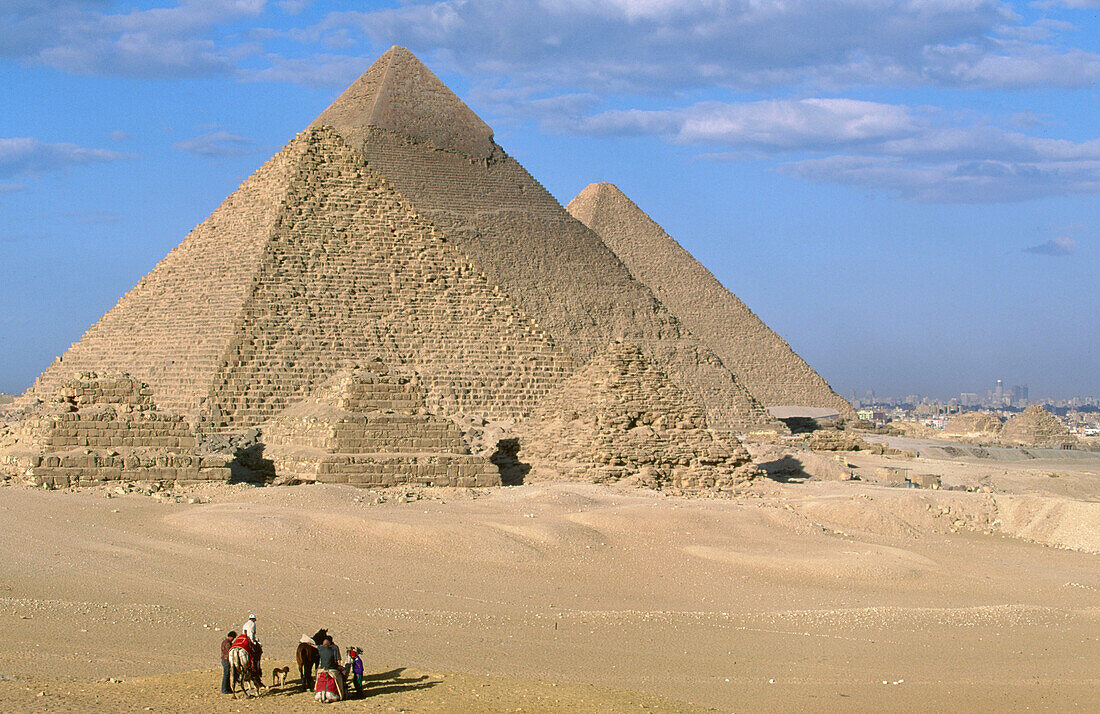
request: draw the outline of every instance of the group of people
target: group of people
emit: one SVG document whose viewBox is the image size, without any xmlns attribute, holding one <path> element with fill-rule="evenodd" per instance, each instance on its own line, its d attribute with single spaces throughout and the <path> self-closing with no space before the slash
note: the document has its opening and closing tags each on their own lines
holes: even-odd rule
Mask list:
<svg viewBox="0 0 1100 714">
<path fill-rule="evenodd" d="M 348 662 L 346 668 L 341 658 L 340 648 L 335 645 L 331 636 L 322 630 L 324 634 L 318 633 L 322 642 L 317 646 L 318 656 L 318 664 L 315 691 L 315 699 L 323 704 L 348 698 L 347 682 L 349 675 L 358 696 L 363 696 L 363 663 L 356 648 L 348 648 Z"/>
<path fill-rule="evenodd" d="M 326 703 L 348 698 L 347 683 L 349 677 L 359 697 L 363 695 L 363 663 L 357 648 L 349 648 L 347 652 L 348 661 L 345 667 L 340 650 L 326 630 L 320 630 L 314 637 L 303 636 L 301 642 L 316 647 L 318 658 L 315 697 L 319 702 Z M 236 631 L 229 631 L 221 644 L 221 659 L 223 672 L 221 690 L 223 694 L 232 693 L 230 651 L 236 647 L 245 649 L 248 653 L 254 679 L 259 682 L 262 678 L 260 664 L 262 647 L 257 637 L 255 614 L 250 614 L 239 635 Z"/>
</svg>

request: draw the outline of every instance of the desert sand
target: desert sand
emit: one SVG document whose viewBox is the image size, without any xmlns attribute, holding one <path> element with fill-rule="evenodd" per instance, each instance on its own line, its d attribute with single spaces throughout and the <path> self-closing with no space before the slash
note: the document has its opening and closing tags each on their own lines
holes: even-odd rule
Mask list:
<svg viewBox="0 0 1100 714">
<path fill-rule="evenodd" d="M 361 645 L 370 681 L 367 698 L 332 705 L 342 710 L 430 712 L 687 711 L 1095 711 L 1100 702 L 1100 517 L 1098 460 L 908 459 L 859 453 L 841 455 L 865 481 L 759 480 L 733 499 L 677 496 L 622 486 L 537 481 L 506 488 L 363 489 L 323 484 L 282 487 L 210 484 L 152 493 L 116 486 L 54 491 L 9 484 L 0 493 L 0 633 L 0 709 L 8 711 L 300 711 L 320 706 L 296 682 L 249 701 L 218 694 L 220 638 L 256 611 L 267 668 L 290 661 L 299 636 L 327 626 L 342 647 Z M 945 490 L 889 488 L 870 479 L 877 467 L 893 463 L 942 475 Z"/>
</svg>

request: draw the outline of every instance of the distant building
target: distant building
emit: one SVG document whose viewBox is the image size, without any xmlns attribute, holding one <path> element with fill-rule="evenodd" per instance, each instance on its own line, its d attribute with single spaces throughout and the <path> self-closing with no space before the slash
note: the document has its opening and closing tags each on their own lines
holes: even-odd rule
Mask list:
<svg viewBox="0 0 1100 714">
<path fill-rule="evenodd" d="M 980 402 L 980 397 L 978 393 L 966 392 L 960 394 L 960 403 L 964 406 L 977 406 Z"/>
<path fill-rule="evenodd" d="M 1014 404 L 1025 407 L 1029 399 L 1029 390 L 1028 385 L 1017 385 L 1012 388 L 1012 400 Z"/>
</svg>

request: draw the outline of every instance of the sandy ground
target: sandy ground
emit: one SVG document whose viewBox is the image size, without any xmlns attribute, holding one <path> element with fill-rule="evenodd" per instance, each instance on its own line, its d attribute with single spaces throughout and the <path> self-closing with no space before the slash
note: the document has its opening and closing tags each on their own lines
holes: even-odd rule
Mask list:
<svg viewBox="0 0 1100 714">
<path fill-rule="evenodd" d="M 296 683 L 251 701 L 218 695 L 220 638 L 255 611 L 269 666 L 290 661 L 299 635 L 327 626 L 342 647 L 360 645 L 372 679 L 365 698 L 332 705 L 339 710 L 428 712 L 845 711 L 1098 711 L 1100 701 L 1100 460 L 1052 464 L 919 459 L 906 465 L 978 492 L 895 489 L 869 481 L 875 467 L 900 461 L 895 457 L 846 454 L 864 481 L 761 483 L 734 499 L 685 498 L 605 486 L 537 482 L 513 488 L 366 491 L 330 485 L 269 488 L 214 485 L 176 492 L 183 502 L 104 488 L 53 492 L 17 486 L 0 490 L 0 711 L 298 711 L 320 707 Z"/>
</svg>

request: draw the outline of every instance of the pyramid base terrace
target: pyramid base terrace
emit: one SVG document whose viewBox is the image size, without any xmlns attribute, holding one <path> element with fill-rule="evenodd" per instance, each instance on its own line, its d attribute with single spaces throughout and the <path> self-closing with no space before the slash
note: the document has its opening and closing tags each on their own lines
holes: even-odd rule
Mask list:
<svg viewBox="0 0 1100 714">
<path fill-rule="evenodd" d="M 478 487 L 502 485 L 499 470 L 484 457 L 458 454 L 413 454 L 391 453 L 363 454 L 318 453 L 302 450 L 296 452 L 282 453 L 274 457 L 276 471 L 283 482 L 311 482 L 348 484 L 363 487 L 384 487 L 404 484 L 434 486 Z"/>
<path fill-rule="evenodd" d="M 170 482 L 185 482 L 228 481 L 232 475 L 225 456 L 213 455 L 202 456 L 158 453 L 117 455 L 78 452 L 27 456 L 23 463 L 28 479 L 38 486 L 66 487 L 73 486 L 92 486 L 115 481 Z"/>
</svg>

